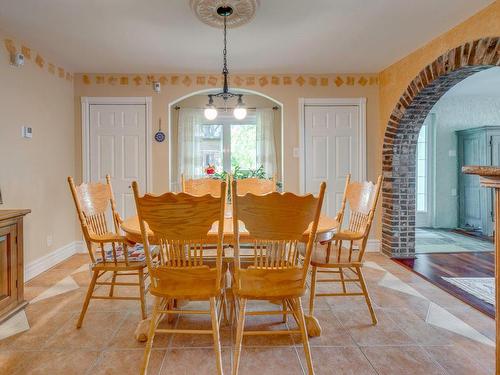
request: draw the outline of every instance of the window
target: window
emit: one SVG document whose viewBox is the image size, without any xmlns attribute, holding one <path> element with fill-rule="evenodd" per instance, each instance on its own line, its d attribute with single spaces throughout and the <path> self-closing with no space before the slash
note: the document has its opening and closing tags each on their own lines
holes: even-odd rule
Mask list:
<svg viewBox="0 0 500 375">
<path fill-rule="evenodd" d="M 208 165 L 213 165 L 217 173 L 228 171 L 234 172 L 236 166 L 243 171 L 248 171 L 257 169 L 257 127 L 255 121 L 255 116 L 247 116 L 244 123 L 231 123 L 236 120 L 230 118 L 226 119 L 222 115 L 217 124 L 205 124 L 201 125 L 201 130 L 200 149 L 202 156 L 201 160 L 203 164 L 196 168 L 199 175 L 203 174 L 205 169 Z"/>
<path fill-rule="evenodd" d="M 428 208 L 428 170 L 427 166 L 428 144 L 428 126 L 424 123 L 420 131 L 417 143 L 417 149 L 416 182 L 416 203 L 418 212 L 427 212 Z"/>
</svg>

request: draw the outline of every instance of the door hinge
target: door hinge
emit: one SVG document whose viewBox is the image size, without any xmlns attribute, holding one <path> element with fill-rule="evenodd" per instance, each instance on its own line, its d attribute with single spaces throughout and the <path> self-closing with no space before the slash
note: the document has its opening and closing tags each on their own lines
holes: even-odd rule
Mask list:
<svg viewBox="0 0 500 375">
<path fill-rule="evenodd" d="M 490 137 L 489 142 L 489 146 L 492 147 L 493 145 L 493 137 Z"/>
<path fill-rule="evenodd" d="M 18 287 L 18 281 L 16 278 L 15 285 L 16 290 Z"/>
</svg>

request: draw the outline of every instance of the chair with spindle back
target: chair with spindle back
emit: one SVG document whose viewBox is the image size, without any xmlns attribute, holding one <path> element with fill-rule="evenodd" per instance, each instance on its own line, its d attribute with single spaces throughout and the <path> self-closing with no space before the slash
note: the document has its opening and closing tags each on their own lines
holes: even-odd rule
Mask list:
<svg viewBox="0 0 500 375">
<path fill-rule="evenodd" d="M 348 174 L 346 181 L 344 194 L 340 210 L 336 217 L 340 224 L 339 229 L 346 215 L 346 205 L 349 209 L 349 221 L 346 229 L 340 229 L 326 246 L 317 246 L 313 252 L 311 259 L 312 272 L 311 279 L 311 288 L 309 306 L 309 313 L 306 319 L 309 335 L 314 336 L 320 335 L 321 330 L 319 324 L 313 315 L 314 311 L 314 297 L 331 296 L 364 296 L 373 324 L 377 324 L 377 320 L 362 272 L 363 259 L 380 192 L 382 181 L 382 176 L 379 177 L 376 184 L 368 181 L 362 182 L 351 182 Z M 336 283 L 341 285 L 342 291 L 333 293 L 316 293 L 316 283 Z M 339 274 L 338 278 L 319 278 L 317 274 Z M 357 286 L 360 290 L 352 292 L 347 290 L 348 284 Z M 348 247 L 343 246 L 344 242 L 348 242 Z"/>
<path fill-rule="evenodd" d="M 233 291 L 239 310 L 237 317 L 237 327 L 233 368 L 233 375 L 238 373 L 242 341 L 243 335 L 301 333 L 309 374 L 314 374 L 301 301 L 306 289 L 306 279 L 311 255 L 315 239 L 326 185 L 322 182 L 318 198 L 312 195 L 298 196 L 291 193 L 281 193 L 275 192 L 259 196 L 251 193 L 240 195 L 237 182 L 233 181 L 232 187 L 233 195 L 234 259 L 234 280 Z M 246 311 L 247 300 L 283 301 L 288 307 L 287 313 L 291 313 L 297 322 L 299 330 L 281 331 L 244 331 L 245 315 L 268 315 L 282 314 L 282 311 Z M 250 239 L 245 239 L 245 244 L 252 243 L 253 262 L 243 268 L 240 263 L 240 250 L 239 221 L 243 222 Z M 305 245 L 304 259 L 300 258 L 300 248 Z M 309 234 L 305 235 L 309 227 Z"/>
<path fill-rule="evenodd" d="M 277 191 L 276 186 L 276 182 L 275 178 L 270 179 L 252 178 L 234 179 L 237 185 L 238 195 L 244 195 L 250 193 L 257 195 L 262 195 Z M 231 184 L 233 181 L 233 176 L 231 176 Z"/>
<path fill-rule="evenodd" d="M 224 296 L 223 291 L 225 283 L 224 270 L 222 259 L 223 248 L 224 212 L 226 197 L 226 182 L 219 183 L 218 198 L 211 195 L 196 196 L 184 193 L 166 193 L 160 196 L 146 195 L 140 197 L 137 183 L 133 181 L 133 188 L 149 273 L 151 279 L 150 292 L 156 299 L 153 309 L 142 367 L 141 374 L 146 374 L 155 333 L 206 334 L 213 334 L 218 374 L 222 374 L 221 351 L 219 333 L 220 310 L 224 310 Z M 159 329 L 157 326 L 162 317 L 171 314 L 211 314 L 212 330 Z M 210 310 L 174 309 L 174 300 L 207 300 L 210 304 Z M 150 238 L 148 238 L 148 228 L 152 231 L 154 240 L 159 252 L 159 262 L 154 262 L 150 255 Z M 215 222 L 218 222 L 218 232 L 216 236 L 209 232 Z M 214 255 L 214 244 L 216 248 Z"/>
<path fill-rule="evenodd" d="M 223 180 L 215 178 L 206 178 L 190 179 L 186 179 L 182 173 L 181 178 L 181 184 L 182 192 L 192 195 L 199 196 L 209 194 L 215 197 L 220 197 L 220 187 L 223 182 L 225 182 L 227 187 L 227 178 Z"/>
<path fill-rule="evenodd" d="M 141 245 L 136 245 L 129 242 L 124 236 L 120 235 L 120 225 L 122 221 L 117 211 L 109 175 L 106 175 L 106 183 L 86 183 L 76 186 L 72 177 L 68 177 L 68 181 L 91 261 L 92 277 L 77 325 L 77 329 L 81 327 L 86 312 L 91 299 L 106 299 L 139 300 L 141 305 L 142 319 L 146 319 L 145 286 L 145 275 L 144 271 L 146 267 L 144 252 Z M 114 294 L 115 286 L 138 286 L 140 295 L 138 297 L 118 296 Z M 110 287 L 108 296 L 94 295 L 95 287 L 101 285 L 106 285 Z M 120 276 L 129 276 L 138 275 L 138 282 L 120 282 L 115 279 Z M 100 281 L 104 275 L 112 273 L 111 281 Z M 108 217 L 113 223 L 113 230 L 108 229 Z"/>
</svg>

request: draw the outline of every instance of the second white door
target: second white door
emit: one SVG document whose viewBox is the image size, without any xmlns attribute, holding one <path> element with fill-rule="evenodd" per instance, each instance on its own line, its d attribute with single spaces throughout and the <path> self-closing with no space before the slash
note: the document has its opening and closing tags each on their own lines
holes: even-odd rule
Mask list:
<svg viewBox="0 0 500 375">
<path fill-rule="evenodd" d="M 138 181 L 142 194 L 146 191 L 147 170 L 146 165 L 146 105 L 124 104 L 90 104 L 89 150 L 90 162 L 90 181 L 105 181 L 106 173 L 111 176 L 112 183 L 118 210 L 123 219 L 136 213 L 135 204 L 131 184 L 133 180 Z"/>
<path fill-rule="evenodd" d="M 350 173 L 353 181 L 363 179 L 360 160 L 361 134 L 362 130 L 360 124 L 360 107 L 356 105 L 330 105 L 324 106 L 306 105 L 304 111 L 304 149 L 305 191 L 317 195 L 321 181 L 327 182 L 327 190 L 323 207 L 324 214 L 333 217 L 339 210 L 345 186 L 346 176 Z"/>
</svg>

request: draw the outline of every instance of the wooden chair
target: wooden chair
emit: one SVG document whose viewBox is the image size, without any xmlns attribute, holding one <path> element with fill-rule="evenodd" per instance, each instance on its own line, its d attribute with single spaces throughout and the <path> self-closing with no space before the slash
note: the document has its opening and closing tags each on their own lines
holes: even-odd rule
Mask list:
<svg viewBox="0 0 500 375">
<path fill-rule="evenodd" d="M 310 375 L 314 373 L 301 301 L 306 289 L 306 277 L 314 243 L 326 185 L 322 182 L 318 198 L 311 195 L 299 196 L 289 193 L 272 193 L 260 196 L 253 194 L 239 195 L 237 182 L 233 180 L 233 225 L 235 234 L 234 239 L 234 280 L 233 291 L 239 310 L 237 318 L 237 327 L 233 367 L 233 375 L 238 373 L 243 335 L 268 334 L 301 334 L 308 367 Z M 278 331 L 244 331 L 245 315 L 289 314 L 293 315 L 300 330 Z M 253 264 L 242 268 L 240 262 L 239 220 L 243 222 L 253 243 Z M 246 312 L 247 300 L 283 301 L 287 309 L 282 311 L 256 311 Z M 303 262 L 299 255 L 299 249 L 304 243 L 304 232 L 310 227 L 309 235 L 305 244 L 305 250 Z"/>
<path fill-rule="evenodd" d="M 236 183 L 239 196 L 240 195 L 244 195 L 250 193 L 257 195 L 262 195 L 267 194 L 272 192 L 276 192 L 276 182 L 275 178 L 270 179 L 248 178 L 242 179 L 234 179 Z M 231 175 L 231 183 L 233 183 L 233 177 Z"/>
<path fill-rule="evenodd" d="M 312 272 L 311 279 L 311 286 L 309 306 L 309 314 L 306 319 L 310 336 L 317 336 L 322 332 L 318 322 L 314 317 L 314 301 L 316 297 L 329 296 L 364 296 L 374 325 L 378 323 L 362 272 L 363 259 L 382 183 L 382 176 L 379 177 L 376 184 L 369 182 L 351 182 L 348 174 L 346 181 L 345 189 L 340 211 L 336 217 L 340 228 L 345 217 L 346 204 L 348 204 L 350 213 L 348 225 L 346 229 L 340 229 L 328 243 L 326 247 L 319 246 L 314 249 L 311 259 Z M 339 293 L 316 293 L 316 283 L 340 283 L 343 291 Z M 348 291 L 346 285 L 349 283 L 357 285 L 361 291 Z M 318 274 L 338 274 L 339 278 L 318 278 Z M 344 242 L 348 242 L 348 247 L 343 247 Z"/>
<path fill-rule="evenodd" d="M 210 195 L 196 196 L 183 193 L 166 193 L 160 196 L 146 195 L 140 198 L 137 182 L 132 183 L 142 235 L 147 264 L 151 280 L 150 291 L 156 300 L 152 314 L 144 357 L 140 374 L 146 374 L 155 333 L 202 334 L 213 334 L 218 374 L 222 374 L 221 352 L 219 330 L 220 311 L 224 309 L 224 270 L 222 261 L 224 221 L 224 209 L 226 197 L 226 182 L 219 183 L 218 198 Z M 164 315 L 168 318 L 169 314 L 211 314 L 212 327 L 208 330 L 162 329 L 156 327 Z M 174 309 L 174 300 L 207 300 L 210 304 L 210 310 L 188 310 Z M 159 247 L 159 261 L 155 263 L 151 257 L 150 245 L 148 237 L 148 226 L 154 235 L 154 241 Z M 218 221 L 218 238 L 209 238 L 208 233 L 215 221 Z M 214 242 L 216 245 L 215 256 L 213 248 Z"/>
<path fill-rule="evenodd" d="M 81 327 L 86 312 L 91 299 L 140 300 L 142 317 L 146 319 L 145 286 L 145 275 L 144 271 L 146 267 L 144 252 L 141 245 L 132 244 L 123 236 L 119 234 L 121 219 L 117 211 L 109 175 L 106 175 L 106 184 L 100 183 L 86 183 L 76 186 L 72 177 L 68 177 L 68 181 L 91 261 L 92 277 L 77 325 L 77 329 Z M 114 295 L 114 286 L 138 286 L 140 295 L 136 297 Z M 110 287 L 108 296 L 94 295 L 95 286 L 106 285 Z M 118 276 L 138 275 L 138 282 L 116 282 Z M 107 215 L 110 215 L 113 223 L 113 230 L 108 229 Z M 99 281 L 104 275 L 112 273 L 111 281 Z"/>
<path fill-rule="evenodd" d="M 212 178 L 186 179 L 185 179 L 184 175 L 181 175 L 181 184 L 182 192 L 192 195 L 199 196 L 209 194 L 215 197 L 220 197 L 220 188 L 223 181 L 227 186 L 227 177 L 225 181 L 220 179 Z"/>
</svg>

